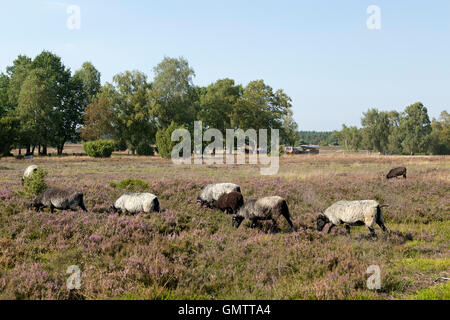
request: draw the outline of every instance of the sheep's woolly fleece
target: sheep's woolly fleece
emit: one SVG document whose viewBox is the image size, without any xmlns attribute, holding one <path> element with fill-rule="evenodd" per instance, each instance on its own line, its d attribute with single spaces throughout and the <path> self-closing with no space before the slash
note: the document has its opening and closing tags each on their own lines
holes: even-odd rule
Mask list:
<svg viewBox="0 0 450 320">
<path fill-rule="evenodd" d="M 254 199 L 247 201 L 242 208 L 238 211 L 237 215 L 251 220 L 256 218 L 261 220 L 268 219 L 272 219 L 277 220 L 282 213 L 282 205 L 285 200 L 278 196 L 270 196 L 272 197 L 267 197 L 256 200 Z"/>
<path fill-rule="evenodd" d="M 334 204 L 325 210 L 324 215 L 335 225 L 339 225 L 342 223 L 346 223 L 350 224 L 360 222 L 364 222 L 366 226 L 373 227 L 376 221 L 377 212 L 379 205 L 378 201 L 372 200 L 363 200 L 361 201 L 340 201 Z"/>
<path fill-rule="evenodd" d="M 210 203 L 213 201 L 217 201 L 220 197 L 221 195 L 232 192 L 241 192 L 240 186 L 237 185 L 232 183 L 220 183 L 218 184 L 212 184 L 208 185 L 201 191 L 199 195 L 199 199 L 205 202 Z"/>
<path fill-rule="evenodd" d="M 142 212 L 149 213 L 154 211 L 158 211 L 160 210 L 159 206 L 159 202 L 157 196 L 153 194 L 149 193 L 125 193 L 115 202 L 114 207 L 121 210 L 126 211 L 130 213 L 138 213 Z"/>
</svg>

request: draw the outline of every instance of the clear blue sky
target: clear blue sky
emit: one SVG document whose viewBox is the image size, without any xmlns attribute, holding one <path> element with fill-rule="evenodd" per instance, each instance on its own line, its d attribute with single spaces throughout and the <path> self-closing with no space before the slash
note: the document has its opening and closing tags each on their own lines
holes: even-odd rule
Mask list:
<svg viewBox="0 0 450 320">
<path fill-rule="evenodd" d="M 28 0 L 8 1 L 2 0 L 1 5 L 0 71 L 4 71 L 20 53 L 33 57 L 43 50 L 50 50 L 61 56 L 65 64 L 73 70 L 78 69 L 84 61 L 92 61 L 102 74 L 102 82 L 110 81 L 114 74 L 127 70 L 138 69 L 153 77 L 152 68 L 166 55 L 172 57 L 184 56 L 196 72 L 195 85 L 206 85 L 218 79 L 228 77 L 246 85 L 250 80 L 263 79 L 274 88 L 283 88 L 293 100 L 294 117 L 302 130 L 338 130 L 342 124 L 359 125 L 362 112 L 373 106 L 381 110 L 401 109 L 419 100 L 427 106 L 431 117 L 437 117 L 442 110 L 450 110 L 450 0 L 383 0 L 304 1 L 292 0 L 265 1 L 261 0 L 217 1 L 208 0 L 172 1 L 79 0 L 61 1 Z M 65 24 L 69 16 L 65 10 L 70 3 L 81 7 L 81 30 L 69 30 Z M 366 12 L 368 5 L 378 5 L 381 10 L 381 30 L 369 30 L 365 24 L 369 16 Z"/>
</svg>

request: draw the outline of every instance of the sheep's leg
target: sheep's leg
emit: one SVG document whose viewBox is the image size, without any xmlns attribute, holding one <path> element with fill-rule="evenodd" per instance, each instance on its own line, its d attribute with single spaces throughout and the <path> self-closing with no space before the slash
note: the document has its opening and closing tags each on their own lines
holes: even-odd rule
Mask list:
<svg viewBox="0 0 450 320">
<path fill-rule="evenodd" d="M 83 202 L 81 202 L 80 205 L 81 209 L 85 212 L 87 212 L 87 210 Z"/>
<path fill-rule="evenodd" d="M 376 237 L 376 234 L 373 227 L 368 227 L 368 228 L 370 232 L 370 234 L 372 237 Z"/>
<path fill-rule="evenodd" d="M 347 232 L 347 233 L 349 236 L 351 232 L 351 228 L 350 225 L 346 224 L 345 223 L 345 228 Z"/>
<path fill-rule="evenodd" d="M 252 228 L 256 228 L 257 226 L 257 219 L 252 219 L 251 222 L 252 222 L 250 227 Z"/>
<path fill-rule="evenodd" d="M 294 226 L 289 216 L 288 215 L 284 215 L 285 218 L 291 228 L 291 231 L 294 231 L 292 232 L 296 231 Z"/>
<path fill-rule="evenodd" d="M 272 219 L 272 223 L 271 232 L 274 233 L 276 232 L 278 227 L 277 228 L 277 223 L 275 219 Z"/>
<path fill-rule="evenodd" d="M 52 203 L 50 206 L 50 209 L 51 213 L 54 213 L 55 208 Z"/>
</svg>

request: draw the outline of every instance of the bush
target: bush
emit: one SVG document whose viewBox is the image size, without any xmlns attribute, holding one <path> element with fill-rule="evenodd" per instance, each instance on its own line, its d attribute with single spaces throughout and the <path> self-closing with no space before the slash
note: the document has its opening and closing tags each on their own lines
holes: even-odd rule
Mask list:
<svg viewBox="0 0 450 320">
<path fill-rule="evenodd" d="M 118 188 L 130 191 L 144 191 L 149 188 L 149 184 L 139 179 L 132 179 L 130 178 L 128 179 L 123 180 L 119 183 L 110 183 L 111 188 Z"/>
<path fill-rule="evenodd" d="M 87 155 L 91 157 L 98 158 L 107 158 L 111 157 L 112 152 L 116 149 L 116 144 L 114 141 L 110 140 L 98 140 L 96 141 L 88 142 L 84 142 L 83 144 L 83 148 Z"/>
<path fill-rule="evenodd" d="M 158 152 L 163 158 L 167 158 L 167 159 L 171 158 L 172 148 L 179 142 L 173 141 L 171 139 L 172 133 L 177 129 L 184 129 L 184 126 L 179 126 L 173 122 L 172 122 L 170 126 L 164 129 L 160 129 L 157 131 L 156 138 L 156 142 L 158 150 Z"/>
<path fill-rule="evenodd" d="M 38 168 L 30 177 L 24 178 L 24 187 L 25 195 L 29 198 L 31 198 L 38 195 L 42 193 L 47 189 L 47 185 L 45 181 L 45 177 L 47 176 L 47 171 L 41 168 Z"/>
<path fill-rule="evenodd" d="M 126 141 L 122 140 L 117 140 L 119 141 L 115 141 L 115 147 L 114 151 L 125 151 L 127 150 L 127 146 Z"/>
<path fill-rule="evenodd" d="M 143 156 L 153 156 L 154 154 L 154 148 L 150 146 L 150 145 L 146 143 L 143 143 L 139 145 L 136 150 L 137 154 Z"/>
</svg>

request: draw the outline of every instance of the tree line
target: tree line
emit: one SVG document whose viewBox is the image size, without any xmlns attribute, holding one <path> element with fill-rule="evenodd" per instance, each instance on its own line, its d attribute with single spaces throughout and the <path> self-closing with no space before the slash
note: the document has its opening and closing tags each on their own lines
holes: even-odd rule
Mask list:
<svg viewBox="0 0 450 320">
<path fill-rule="evenodd" d="M 255 80 L 244 86 L 228 78 L 218 80 L 205 87 L 194 85 L 193 80 L 195 73 L 186 59 L 165 57 L 158 65 L 153 68 L 154 77 L 152 82 L 145 73 L 136 70 L 123 72 L 114 76 L 111 82 L 101 85 L 100 72 L 89 62 L 84 63 L 81 68 L 74 73 L 62 63 L 61 58 L 51 52 L 45 51 L 33 59 L 21 55 L 0 76 L 0 155 L 9 155 L 13 148 L 23 149 L 28 154 L 35 154 L 36 147 L 39 154 L 46 155 L 48 147 L 54 147 L 61 155 L 67 142 L 88 141 L 103 139 L 113 139 L 119 150 L 129 149 L 133 154 L 147 145 L 156 143 L 157 132 L 169 128 L 184 127 L 191 131 L 195 120 L 202 120 L 205 129 L 215 128 L 225 133 L 225 129 L 280 129 L 280 142 L 294 144 L 297 137 L 297 125 L 293 119 L 291 99 L 282 89 L 275 90 L 262 80 Z"/>
<path fill-rule="evenodd" d="M 439 118 L 430 121 L 427 108 L 420 102 L 407 106 L 403 112 L 391 111 L 383 111 L 373 108 L 364 113 L 361 122 L 361 128 L 343 125 L 342 130 L 333 132 L 340 144 L 347 150 L 357 151 L 362 149 L 371 151 L 375 151 L 385 154 L 435 154 L 439 155 L 450 154 L 450 117 L 447 111 L 442 111 Z"/>
</svg>

